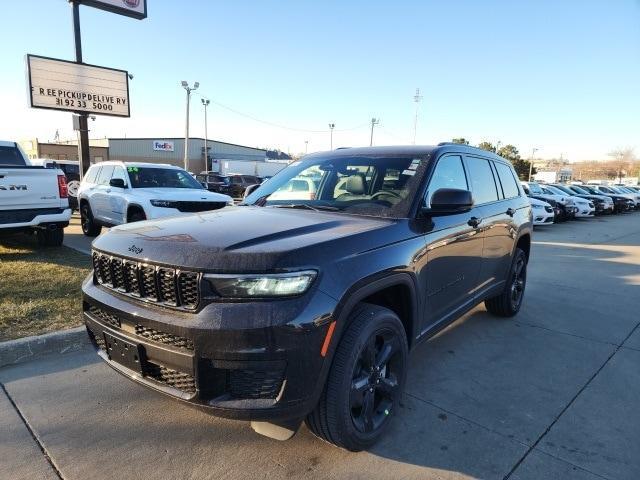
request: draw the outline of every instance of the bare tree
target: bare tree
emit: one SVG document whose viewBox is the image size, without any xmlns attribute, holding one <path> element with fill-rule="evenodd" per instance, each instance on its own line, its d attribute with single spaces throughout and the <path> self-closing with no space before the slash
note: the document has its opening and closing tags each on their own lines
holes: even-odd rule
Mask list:
<svg viewBox="0 0 640 480">
<path fill-rule="evenodd" d="M 617 174 L 616 175 L 620 183 L 622 182 L 622 177 L 627 175 L 632 169 L 636 159 L 634 153 L 634 149 L 628 147 L 626 148 L 619 148 L 612 151 L 608 154 L 613 159 Z"/>
</svg>

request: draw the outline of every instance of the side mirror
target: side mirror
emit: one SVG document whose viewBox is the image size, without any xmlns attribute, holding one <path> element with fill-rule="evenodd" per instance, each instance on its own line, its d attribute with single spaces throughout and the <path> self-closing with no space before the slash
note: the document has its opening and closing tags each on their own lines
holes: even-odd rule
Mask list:
<svg viewBox="0 0 640 480">
<path fill-rule="evenodd" d="M 249 185 L 245 190 L 243 197 L 243 199 L 244 199 L 256 190 L 262 185 L 258 184 L 252 184 L 254 185 Z"/>
<path fill-rule="evenodd" d="M 473 199 L 472 194 L 469 190 L 442 188 L 432 194 L 430 207 L 423 208 L 423 213 L 433 216 L 454 214 L 468 212 L 473 206 Z"/>
<path fill-rule="evenodd" d="M 117 178 L 112 178 L 109 183 L 109 184 L 111 187 L 122 188 L 126 188 L 126 184 L 124 180 L 125 179 Z"/>
</svg>

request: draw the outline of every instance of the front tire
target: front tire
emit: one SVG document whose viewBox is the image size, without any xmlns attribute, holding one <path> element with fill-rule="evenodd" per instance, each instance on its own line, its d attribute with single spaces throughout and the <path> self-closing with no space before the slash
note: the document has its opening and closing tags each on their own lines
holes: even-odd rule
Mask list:
<svg viewBox="0 0 640 480">
<path fill-rule="evenodd" d="M 408 348 L 405 330 L 398 316 L 389 309 L 369 304 L 360 304 L 351 315 L 349 324 L 337 348 L 325 387 L 318 404 L 305 421 L 308 427 L 314 434 L 328 442 L 351 451 L 360 451 L 372 446 L 382 435 L 388 424 L 390 417 L 396 412 L 406 379 Z"/>
<path fill-rule="evenodd" d="M 98 224 L 96 224 L 90 207 L 88 203 L 85 203 L 80 207 L 81 223 L 82 230 L 84 235 L 90 237 L 95 237 L 99 235 L 101 231 L 102 227 Z"/>
<path fill-rule="evenodd" d="M 146 215 L 141 211 L 136 209 L 130 213 L 128 219 L 128 223 L 137 222 L 141 221 L 146 220 Z"/>
<path fill-rule="evenodd" d="M 526 284 L 526 280 L 527 258 L 525 253 L 521 248 L 516 248 L 507 279 L 504 291 L 498 296 L 485 300 L 485 306 L 488 311 L 496 316 L 507 317 L 514 317 L 519 311 L 523 301 Z"/>
</svg>

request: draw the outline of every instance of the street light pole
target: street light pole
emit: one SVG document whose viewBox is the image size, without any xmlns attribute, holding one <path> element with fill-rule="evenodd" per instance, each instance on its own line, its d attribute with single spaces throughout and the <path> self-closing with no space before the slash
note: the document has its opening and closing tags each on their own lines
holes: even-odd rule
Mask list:
<svg viewBox="0 0 640 480">
<path fill-rule="evenodd" d="M 371 119 L 371 129 L 370 142 L 370 146 L 374 145 L 373 144 L 373 140 L 374 126 L 379 124 L 380 120 L 379 117 L 377 120 L 375 117 Z"/>
<path fill-rule="evenodd" d="M 333 150 L 333 130 L 335 127 L 335 123 L 329 123 L 330 133 L 330 150 Z"/>
<path fill-rule="evenodd" d="M 199 82 L 194 83 L 193 87 L 189 87 L 188 81 L 182 81 L 181 85 L 186 91 L 186 121 L 185 130 L 184 153 L 184 169 L 189 171 L 188 153 L 189 131 L 189 116 L 190 96 L 192 91 L 196 90 L 199 86 Z"/>
<path fill-rule="evenodd" d="M 308 145 L 309 141 L 307 140 L 304 141 L 305 145 L 305 156 L 308 152 Z"/>
<path fill-rule="evenodd" d="M 414 97 L 414 101 L 416 104 L 415 112 L 414 125 L 414 129 L 413 144 L 415 145 L 416 141 L 417 131 L 418 115 L 419 103 L 423 97 L 420 94 L 420 89 L 416 87 L 416 92 Z"/>
<path fill-rule="evenodd" d="M 207 112 L 207 108 L 210 103 L 210 100 L 202 98 L 201 100 L 204 107 L 205 130 L 204 145 L 205 166 L 205 170 L 208 175 L 209 172 L 209 162 L 208 147 L 208 143 Z"/>
<path fill-rule="evenodd" d="M 529 173 L 528 181 L 530 182 L 532 181 L 532 177 L 533 161 L 535 154 L 538 150 L 537 148 L 533 148 L 532 150 L 532 154 L 530 162 L 530 166 Z"/>
</svg>

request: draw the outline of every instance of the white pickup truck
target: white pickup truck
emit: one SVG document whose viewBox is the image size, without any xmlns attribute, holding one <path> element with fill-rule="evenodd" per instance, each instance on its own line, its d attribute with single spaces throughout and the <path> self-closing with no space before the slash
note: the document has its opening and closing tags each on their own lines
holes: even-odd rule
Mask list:
<svg viewBox="0 0 640 480">
<path fill-rule="evenodd" d="M 19 232 L 34 233 L 40 246 L 57 246 L 62 244 L 65 228 L 69 223 L 71 212 L 69 206 L 67 186 L 65 176 L 61 170 L 31 165 L 27 157 L 16 142 L 0 141 L 0 236 Z"/>
</svg>

